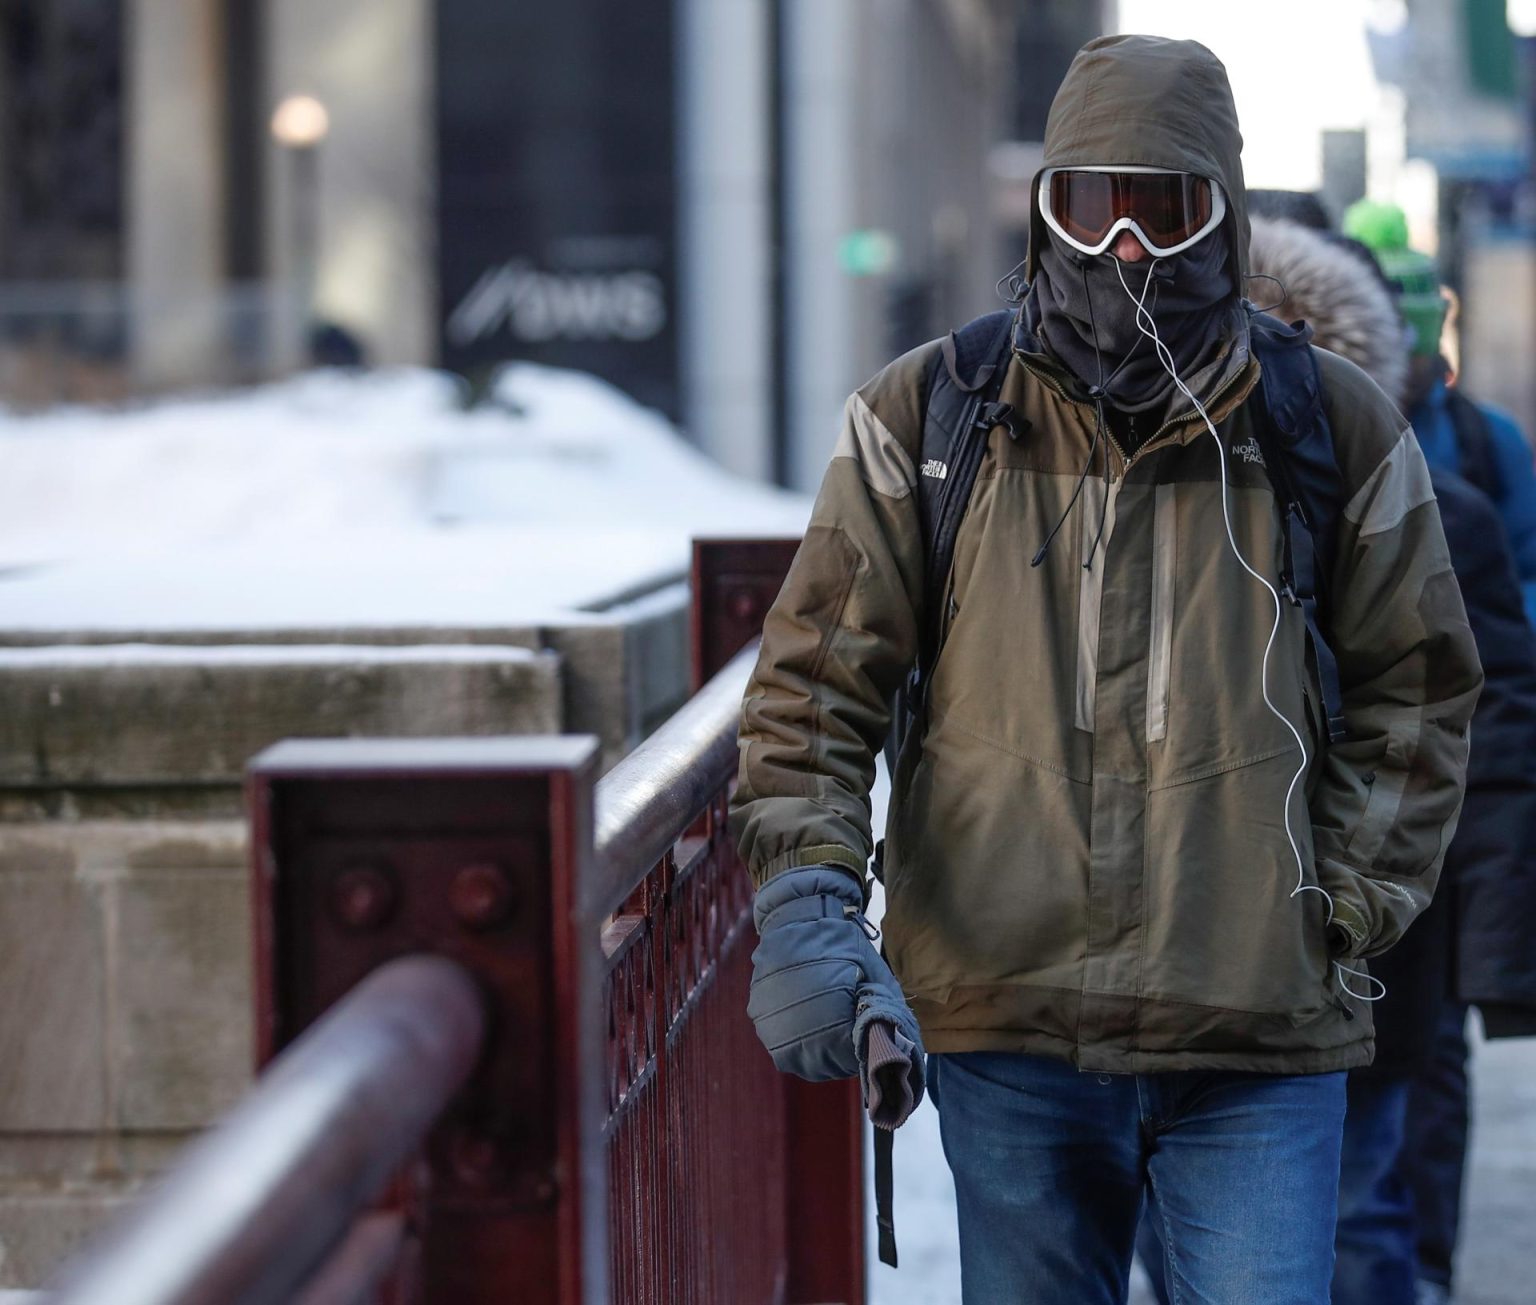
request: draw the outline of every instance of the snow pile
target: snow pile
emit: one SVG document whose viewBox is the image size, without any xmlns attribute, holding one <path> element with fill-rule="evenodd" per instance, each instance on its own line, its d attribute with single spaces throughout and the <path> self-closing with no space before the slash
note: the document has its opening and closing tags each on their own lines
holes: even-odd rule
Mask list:
<svg viewBox="0 0 1536 1305">
<path fill-rule="evenodd" d="M 0 627 L 15 629 L 226 629 L 417 625 L 475 626 L 528 624 L 662 583 L 684 572 L 693 535 L 799 534 L 809 512 L 806 498 L 732 478 L 683 441 L 666 420 L 595 377 L 517 363 L 500 374 L 487 403 L 465 411 L 458 381 L 440 372 L 405 370 L 364 375 L 314 373 L 250 392 L 181 399 L 118 412 L 70 409 L 0 421 Z"/>
</svg>

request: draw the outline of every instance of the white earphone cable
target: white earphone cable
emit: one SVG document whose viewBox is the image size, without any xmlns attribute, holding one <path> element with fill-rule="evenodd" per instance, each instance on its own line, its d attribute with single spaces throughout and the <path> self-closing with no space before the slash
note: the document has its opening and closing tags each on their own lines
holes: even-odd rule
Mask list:
<svg viewBox="0 0 1536 1305">
<path fill-rule="evenodd" d="M 1333 898 L 1320 885 L 1306 884 L 1303 859 L 1291 825 L 1291 809 L 1296 788 L 1305 775 L 1309 760 L 1304 740 L 1294 724 L 1276 706 L 1270 697 L 1268 680 L 1270 658 L 1282 621 L 1282 602 L 1277 588 L 1247 561 L 1237 543 L 1231 520 L 1225 447 L 1203 404 L 1178 375 L 1171 353 L 1162 341 L 1145 302 L 1159 258 L 1152 258 L 1140 298 L 1128 286 L 1120 260 L 1112 255 L 1120 283 L 1136 309 L 1136 328 L 1151 341 L 1163 367 L 1200 416 L 1217 447 L 1220 463 L 1221 502 L 1225 527 L 1230 549 L 1244 570 L 1268 590 L 1274 605 L 1274 621 L 1261 662 L 1261 691 L 1266 707 L 1290 731 L 1302 759 L 1288 786 L 1284 801 L 1284 827 L 1298 870 L 1297 885 L 1289 895 L 1294 898 L 1307 891 L 1319 892 L 1328 906 L 1325 927 L 1334 921 Z M 1376 1001 L 1385 995 L 1386 989 L 1378 978 L 1332 961 L 1341 989 L 1360 1000 Z M 1364 978 L 1382 989 L 1375 995 L 1361 995 L 1348 987 L 1344 973 Z"/>
</svg>

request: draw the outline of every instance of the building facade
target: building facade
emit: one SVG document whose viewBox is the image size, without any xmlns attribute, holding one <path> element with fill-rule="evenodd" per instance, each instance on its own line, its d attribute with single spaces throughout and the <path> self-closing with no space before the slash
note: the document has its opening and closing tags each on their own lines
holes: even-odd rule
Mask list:
<svg viewBox="0 0 1536 1305">
<path fill-rule="evenodd" d="M 1072 47 L 1105 25 L 1103 7 L 1046 0 L 571 0 L 557 7 L 457 0 L 13 0 L 0 17 L 0 398 L 30 403 L 115 397 L 276 377 L 316 360 L 452 366 L 474 381 L 510 358 L 593 370 L 674 419 L 708 452 L 739 473 L 810 488 L 819 480 L 844 396 L 891 356 L 991 307 L 1017 238 L 997 197 L 996 145 L 1019 135 L 1024 105 L 1047 102 Z"/>
</svg>

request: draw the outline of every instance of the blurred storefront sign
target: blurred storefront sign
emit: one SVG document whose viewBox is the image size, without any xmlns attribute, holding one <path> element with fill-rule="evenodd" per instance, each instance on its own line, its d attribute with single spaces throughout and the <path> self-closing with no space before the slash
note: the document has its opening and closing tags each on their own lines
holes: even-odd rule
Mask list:
<svg viewBox="0 0 1536 1305">
<path fill-rule="evenodd" d="M 514 260 L 484 272 L 454 309 L 446 322 L 444 339 L 455 348 L 472 349 L 481 342 L 507 337 L 523 345 L 557 342 L 650 341 L 660 336 L 668 326 L 665 282 L 651 271 L 621 269 L 609 272 L 545 271 L 523 260 Z"/>
<path fill-rule="evenodd" d="M 568 0 L 558 6 L 507 4 L 502 0 L 437 0 L 437 249 L 442 365 L 469 373 L 514 358 L 593 371 L 676 420 L 680 406 L 676 302 L 676 188 L 674 27 L 670 0 Z"/>
</svg>

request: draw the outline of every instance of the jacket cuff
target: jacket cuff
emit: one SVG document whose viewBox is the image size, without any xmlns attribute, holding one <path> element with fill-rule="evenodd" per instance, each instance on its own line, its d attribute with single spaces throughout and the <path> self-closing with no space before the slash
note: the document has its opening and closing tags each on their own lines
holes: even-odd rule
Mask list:
<svg viewBox="0 0 1536 1305">
<path fill-rule="evenodd" d="M 1369 926 L 1364 914 L 1347 899 L 1333 895 L 1333 915 L 1329 929 L 1337 930 L 1347 938 L 1348 942 L 1341 954 L 1344 959 L 1357 957 L 1366 946 L 1369 938 Z"/>
<path fill-rule="evenodd" d="M 848 872 L 859 882 L 866 904 L 870 895 L 866 877 L 867 857 L 837 843 L 792 848 L 762 865 L 753 876 L 757 887 L 779 874 L 810 865 L 822 865 L 835 866 Z"/>
<path fill-rule="evenodd" d="M 1359 882 L 1367 877 L 1341 859 L 1320 851 L 1315 862 L 1318 887 L 1327 893 L 1332 905 L 1328 931 L 1348 941 L 1336 958 L 1346 960 L 1362 956 L 1369 949 L 1374 933 L 1367 903 Z"/>
</svg>

